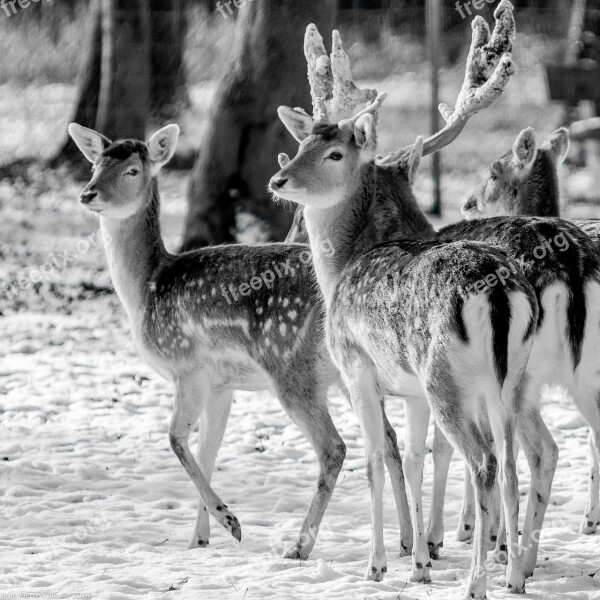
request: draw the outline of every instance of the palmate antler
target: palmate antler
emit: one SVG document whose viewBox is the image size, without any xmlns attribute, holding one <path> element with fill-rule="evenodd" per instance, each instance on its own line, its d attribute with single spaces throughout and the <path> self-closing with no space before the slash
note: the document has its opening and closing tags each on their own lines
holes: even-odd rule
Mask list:
<svg viewBox="0 0 600 600">
<path fill-rule="evenodd" d="M 338 31 L 334 29 L 332 37 L 332 53 L 328 58 L 322 37 L 314 24 L 309 24 L 306 30 L 304 44 L 304 50 L 308 68 L 308 78 L 310 86 L 313 109 L 313 118 L 316 122 L 325 123 L 337 123 L 341 120 L 350 118 L 358 107 L 374 100 L 377 95 L 376 90 L 368 89 L 359 89 L 355 84 L 351 75 L 349 58 L 343 49 L 341 39 Z"/>
<path fill-rule="evenodd" d="M 464 82 L 454 109 L 445 104 L 440 104 L 439 109 L 446 123 L 444 128 L 424 141 L 423 157 L 432 154 L 446 147 L 458 137 L 472 116 L 493 104 L 503 93 L 511 77 L 515 72 L 515 67 L 511 57 L 516 29 L 513 11 L 513 6 L 509 0 L 502 0 L 494 14 L 496 22 L 494 30 L 491 35 L 487 22 L 478 15 L 472 22 L 472 43 L 468 57 Z M 392 165 L 404 161 L 415 147 L 412 145 L 391 153 L 385 157 L 377 157 L 377 164 L 384 166 Z"/>
</svg>

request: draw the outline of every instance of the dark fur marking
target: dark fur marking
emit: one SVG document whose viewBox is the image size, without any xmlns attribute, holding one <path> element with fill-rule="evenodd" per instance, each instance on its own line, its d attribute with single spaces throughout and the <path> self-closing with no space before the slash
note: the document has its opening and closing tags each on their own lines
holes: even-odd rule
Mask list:
<svg viewBox="0 0 600 600">
<path fill-rule="evenodd" d="M 103 151 L 101 155 L 103 157 L 113 158 L 119 160 L 125 160 L 133 154 L 138 154 L 143 162 L 149 158 L 148 150 L 145 144 L 139 140 L 127 139 L 114 142 Z"/>
<path fill-rule="evenodd" d="M 503 288 L 498 286 L 492 289 L 490 296 L 490 313 L 492 328 L 494 359 L 495 368 L 500 386 L 502 387 L 507 375 L 508 367 L 508 344 L 511 316 L 511 309 L 508 297 Z"/>
</svg>

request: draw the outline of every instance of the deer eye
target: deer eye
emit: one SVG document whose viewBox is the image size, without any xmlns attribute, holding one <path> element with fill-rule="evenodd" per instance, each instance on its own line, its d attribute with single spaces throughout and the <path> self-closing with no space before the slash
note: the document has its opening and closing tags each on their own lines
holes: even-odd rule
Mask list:
<svg viewBox="0 0 600 600">
<path fill-rule="evenodd" d="M 130 168 L 126 173 L 126 175 L 133 176 L 137 176 L 139 173 L 139 169 L 135 168 Z"/>
<path fill-rule="evenodd" d="M 343 154 L 339 152 L 335 151 L 331 153 L 328 158 L 329 158 L 335 161 L 339 161 L 343 159 Z"/>
</svg>

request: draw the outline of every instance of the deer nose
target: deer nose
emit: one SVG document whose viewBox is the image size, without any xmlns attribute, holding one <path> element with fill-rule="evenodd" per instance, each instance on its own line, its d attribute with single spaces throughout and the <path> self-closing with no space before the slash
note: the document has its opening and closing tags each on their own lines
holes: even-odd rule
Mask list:
<svg viewBox="0 0 600 600">
<path fill-rule="evenodd" d="M 272 178 L 270 183 L 271 183 L 272 190 L 273 189 L 281 189 L 285 184 L 288 180 L 288 178 L 279 177 L 277 178 Z"/>
<path fill-rule="evenodd" d="M 93 190 L 84 190 L 80 195 L 80 202 L 85 205 L 89 204 L 93 199 L 97 197 L 97 192 Z"/>
</svg>

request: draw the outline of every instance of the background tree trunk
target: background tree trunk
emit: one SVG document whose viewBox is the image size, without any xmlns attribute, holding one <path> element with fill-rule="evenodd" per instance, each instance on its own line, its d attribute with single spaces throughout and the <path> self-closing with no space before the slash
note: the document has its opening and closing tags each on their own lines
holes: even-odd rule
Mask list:
<svg viewBox="0 0 600 600">
<path fill-rule="evenodd" d="M 98 130 L 109 137 L 145 137 L 146 118 L 150 115 L 161 121 L 175 119 L 178 110 L 186 107 L 189 102 L 186 89 L 183 51 L 186 31 L 185 0 L 120 0 L 92 0 L 90 5 L 88 52 L 80 70 L 79 93 L 73 120 L 81 125 Z M 81 163 L 81 154 L 69 137 L 50 166 L 56 166 L 62 162 Z"/>
<path fill-rule="evenodd" d="M 151 67 L 152 75 L 150 95 L 150 116 L 161 124 L 167 120 L 173 120 L 190 107 L 190 102 L 187 92 L 184 65 L 184 46 L 187 30 L 185 7 L 185 0 L 150 0 L 150 11 L 152 38 L 151 57 Z"/>
<path fill-rule="evenodd" d="M 246 211 L 265 224 L 270 239 L 280 240 L 285 237 L 293 216 L 292 209 L 273 203 L 266 189 L 268 180 L 277 170 L 277 154 L 282 151 L 293 153 L 296 144 L 277 119 L 276 109 L 280 105 L 301 106 L 310 111 L 311 106 L 303 50 L 303 37 L 307 24 L 314 22 L 325 37 L 329 39 L 336 12 L 336 0 L 254 0 L 246 2 L 239 10 L 235 47 L 226 71 L 218 87 L 206 133 L 200 145 L 199 156 L 191 176 L 187 197 L 188 209 L 182 249 L 234 241 L 236 211 Z"/>
<path fill-rule="evenodd" d="M 102 53 L 100 86 L 96 119 L 96 128 L 110 139 L 125 138 L 144 139 L 149 106 L 150 86 L 150 24 L 148 4 L 145 0 L 102 0 Z"/>
</svg>

